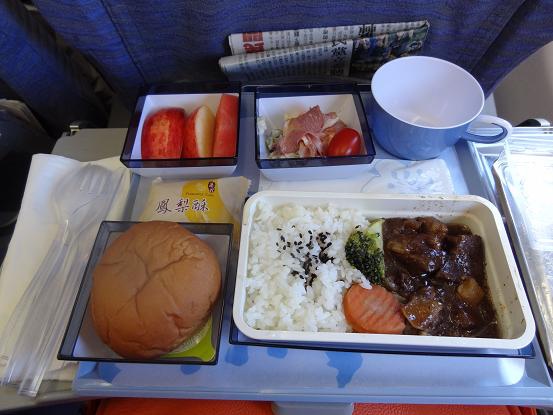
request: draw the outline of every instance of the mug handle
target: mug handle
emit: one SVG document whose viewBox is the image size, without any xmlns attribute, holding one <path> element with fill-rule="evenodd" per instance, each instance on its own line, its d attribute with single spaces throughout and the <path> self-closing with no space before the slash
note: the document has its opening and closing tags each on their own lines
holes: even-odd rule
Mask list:
<svg viewBox="0 0 553 415">
<path fill-rule="evenodd" d="M 460 138 L 467 140 L 480 143 L 493 143 L 499 141 L 508 136 L 512 133 L 512 125 L 507 121 L 501 118 L 489 115 L 480 115 L 472 122 L 476 122 L 475 121 L 493 124 L 501 128 L 502 132 L 496 135 L 490 136 L 479 135 L 466 132 Z"/>
</svg>

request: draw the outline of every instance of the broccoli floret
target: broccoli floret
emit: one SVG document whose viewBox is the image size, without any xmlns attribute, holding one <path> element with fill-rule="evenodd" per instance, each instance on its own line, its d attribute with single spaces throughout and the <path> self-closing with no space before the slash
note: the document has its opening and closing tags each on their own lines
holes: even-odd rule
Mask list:
<svg viewBox="0 0 553 415">
<path fill-rule="evenodd" d="M 351 265 L 357 269 L 372 283 L 381 285 L 384 274 L 384 257 L 382 249 L 380 249 L 380 242 L 379 240 L 381 233 L 374 233 L 367 230 L 356 230 L 350 234 L 345 246 L 346 259 Z"/>
</svg>

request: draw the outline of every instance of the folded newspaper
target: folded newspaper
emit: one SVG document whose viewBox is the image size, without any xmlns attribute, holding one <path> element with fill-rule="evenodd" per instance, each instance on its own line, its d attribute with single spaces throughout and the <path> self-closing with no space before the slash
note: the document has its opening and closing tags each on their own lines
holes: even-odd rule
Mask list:
<svg viewBox="0 0 553 415">
<path fill-rule="evenodd" d="M 425 20 L 413 22 L 357 25 L 263 32 L 254 32 L 229 35 L 229 43 L 232 55 L 220 59 L 219 64 L 221 69 L 229 79 L 238 81 L 308 75 L 353 77 L 357 78 L 370 79 L 378 67 L 391 59 L 416 53 L 422 48 L 429 29 L 429 22 Z"/>
</svg>

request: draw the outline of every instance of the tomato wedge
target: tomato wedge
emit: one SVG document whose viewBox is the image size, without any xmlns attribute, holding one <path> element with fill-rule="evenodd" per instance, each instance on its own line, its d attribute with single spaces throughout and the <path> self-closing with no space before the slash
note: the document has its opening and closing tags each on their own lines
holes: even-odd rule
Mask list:
<svg viewBox="0 0 553 415">
<path fill-rule="evenodd" d="M 360 134 L 355 130 L 351 128 L 344 128 L 334 135 L 327 149 L 327 156 L 343 156 L 360 155 L 362 146 Z"/>
</svg>

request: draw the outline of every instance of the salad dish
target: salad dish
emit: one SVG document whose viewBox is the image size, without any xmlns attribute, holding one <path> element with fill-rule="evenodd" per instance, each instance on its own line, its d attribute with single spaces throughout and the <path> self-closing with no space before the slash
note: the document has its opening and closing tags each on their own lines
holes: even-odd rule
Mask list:
<svg viewBox="0 0 553 415">
<path fill-rule="evenodd" d="M 319 91 L 314 87 L 307 92 L 300 90 L 289 91 L 284 87 L 272 87 L 267 92 L 265 88 L 257 88 L 255 101 L 256 161 L 261 173 L 270 180 L 314 180 L 344 178 L 353 176 L 368 170 L 375 153 L 362 102 L 359 93 L 350 88 L 333 91 Z"/>
<path fill-rule="evenodd" d="M 361 136 L 357 130 L 348 127 L 338 116 L 335 112 L 323 113 L 318 104 L 307 111 L 295 116 L 286 113 L 283 128 L 267 131 L 265 119 L 261 116 L 258 121 L 258 132 L 265 137 L 265 141 L 270 158 L 309 157 L 344 156 L 361 154 L 362 146 Z"/>
</svg>

